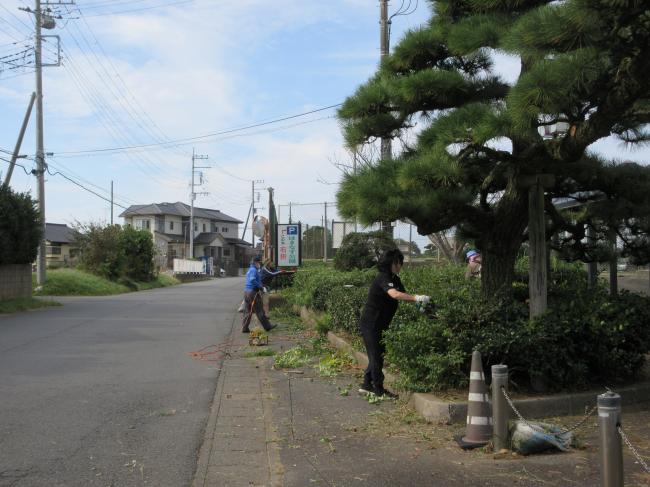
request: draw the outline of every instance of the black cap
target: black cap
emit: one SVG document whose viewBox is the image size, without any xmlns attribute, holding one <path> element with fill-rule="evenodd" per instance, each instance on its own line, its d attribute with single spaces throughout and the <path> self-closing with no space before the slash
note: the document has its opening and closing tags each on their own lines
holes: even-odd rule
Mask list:
<svg viewBox="0 0 650 487">
<path fill-rule="evenodd" d="M 262 260 L 260 256 L 255 256 L 252 261 L 255 263 L 256 262 L 261 262 L 261 260 Z"/>
</svg>

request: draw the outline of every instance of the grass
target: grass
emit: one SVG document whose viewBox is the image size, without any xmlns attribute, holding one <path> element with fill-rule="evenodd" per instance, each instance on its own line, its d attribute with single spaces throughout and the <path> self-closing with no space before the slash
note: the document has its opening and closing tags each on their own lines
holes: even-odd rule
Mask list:
<svg viewBox="0 0 650 487">
<path fill-rule="evenodd" d="M 275 355 L 275 351 L 273 349 L 267 348 L 261 348 L 258 350 L 252 350 L 247 352 L 243 355 L 247 358 L 260 357 L 272 356 Z"/>
<path fill-rule="evenodd" d="M 180 283 L 175 278 L 165 275 L 159 275 L 156 280 L 149 282 L 128 281 L 128 285 L 123 283 L 114 282 L 102 277 L 76 269 L 57 269 L 48 271 L 46 282 L 42 289 L 34 294 L 39 295 L 68 296 L 97 296 L 112 295 L 164 287 Z"/>
<path fill-rule="evenodd" d="M 0 301 L 0 314 L 12 313 L 34 309 L 55 306 L 61 306 L 61 304 L 55 301 L 49 300 L 44 300 L 32 298 L 20 298 L 18 299 L 4 300 Z"/>
</svg>

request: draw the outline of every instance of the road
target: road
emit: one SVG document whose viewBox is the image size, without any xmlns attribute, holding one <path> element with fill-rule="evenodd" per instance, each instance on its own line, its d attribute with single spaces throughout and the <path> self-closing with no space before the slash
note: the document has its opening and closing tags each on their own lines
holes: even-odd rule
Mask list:
<svg viewBox="0 0 650 487">
<path fill-rule="evenodd" d="M 59 298 L 64 307 L 0 317 L 0 486 L 189 486 L 195 470 L 197 457 L 215 388 L 219 364 L 192 360 L 187 353 L 225 340 L 238 316 L 235 311 L 241 296 L 242 280 L 237 277 L 117 296 L 94 298 Z"/>
</svg>

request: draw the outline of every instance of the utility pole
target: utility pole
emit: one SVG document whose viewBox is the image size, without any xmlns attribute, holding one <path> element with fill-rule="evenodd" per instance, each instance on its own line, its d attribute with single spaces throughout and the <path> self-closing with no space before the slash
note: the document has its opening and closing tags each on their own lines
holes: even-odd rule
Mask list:
<svg viewBox="0 0 650 487">
<path fill-rule="evenodd" d="M 388 55 L 390 50 L 390 33 L 391 21 L 388 15 L 388 6 L 389 0 L 380 0 L 380 62 L 383 62 Z M 391 139 L 387 137 L 383 137 L 381 140 L 381 159 L 388 159 L 392 157 L 392 146 Z M 383 231 L 391 236 L 393 235 L 393 228 L 390 221 L 382 221 L 381 226 Z"/>
<path fill-rule="evenodd" d="M 35 7 L 33 11 L 27 6 L 19 9 L 35 15 L 35 84 L 36 124 L 35 128 L 36 140 L 36 152 L 35 156 L 36 168 L 38 208 L 41 232 L 41 239 L 38 246 L 37 269 L 37 282 L 39 286 L 43 285 L 46 279 L 45 236 L 46 223 L 45 218 L 45 185 L 44 174 L 46 169 L 44 147 L 43 97 L 42 70 L 43 66 L 59 65 L 60 61 L 54 64 L 43 64 L 42 59 L 42 28 L 52 29 L 57 25 L 54 17 L 48 13 L 44 14 L 41 7 L 52 5 L 60 6 L 67 5 L 74 5 L 74 1 L 65 2 L 60 0 L 55 3 L 43 2 L 35 0 Z"/>
<path fill-rule="evenodd" d="M 323 255 L 323 261 L 327 263 L 328 257 L 327 246 L 328 242 L 327 233 L 327 202 L 324 202 L 324 217 L 323 224 L 324 222 L 323 229 L 323 246 L 324 250 Z"/>
<path fill-rule="evenodd" d="M 19 156 L 20 150 L 24 136 L 31 114 L 32 109 L 36 98 L 36 93 L 32 93 L 19 135 L 18 137 L 5 179 L 4 184 L 5 186 L 9 186 L 13 171 L 15 166 L 16 160 L 20 157 L 27 157 L 25 156 Z"/>
<path fill-rule="evenodd" d="M 115 224 L 114 223 L 114 197 L 113 186 L 114 184 L 112 179 L 111 181 L 111 207 L 110 212 L 111 218 L 110 216 L 111 225 Z"/>
<path fill-rule="evenodd" d="M 192 158 L 191 189 L 191 201 L 189 229 L 190 237 L 190 244 L 189 255 L 190 259 L 194 259 L 194 202 L 198 194 L 208 194 L 206 193 L 195 193 L 195 177 L 196 169 L 206 169 L 210 166 L 196 166 L 195 164 L 196 160 L 204 160 L 208 159 L 208 155 L 197 155 L 193 147 Z M 203 182 L 201 177 L 200 185 Z"/>
<path fill-rule="evenodd" d="M 45 187 L 44 180 L 45 164 L 44 160 L 43 105 L 42 68 L 42 44 L 41 31 L 42 21 L 41 0 L 35 0 L 35 56 L 36 78 L 36 163 L 36 174 L 38 185 L 38 207 L 41 231 L 41 237 L 38 248 L 37 269 L 37 282 L 40 287 L 45 283 L 46 277 L 46 263 L 45 254 L 46 250 L 45 241 Z"/>
</svg>

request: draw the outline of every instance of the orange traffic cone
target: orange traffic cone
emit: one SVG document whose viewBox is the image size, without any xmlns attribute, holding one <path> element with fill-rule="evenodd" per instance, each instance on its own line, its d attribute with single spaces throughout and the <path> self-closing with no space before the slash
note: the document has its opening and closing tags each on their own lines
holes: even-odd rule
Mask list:
<svg viewBox="0 0 650 487">
<path fill-rule="evenodd" d="M 487 444 L 492 437 L 493 423 L 491 415 L 489 399 L 486 388 L 481 356 L 480 352 L 474 351 L 472 355 L 468 401 L 468 408 L 466 434 L 461 438 L 457 439 L 460 446 L 465 449 L 469 449 L 483 446 Z"/>
</svg>

